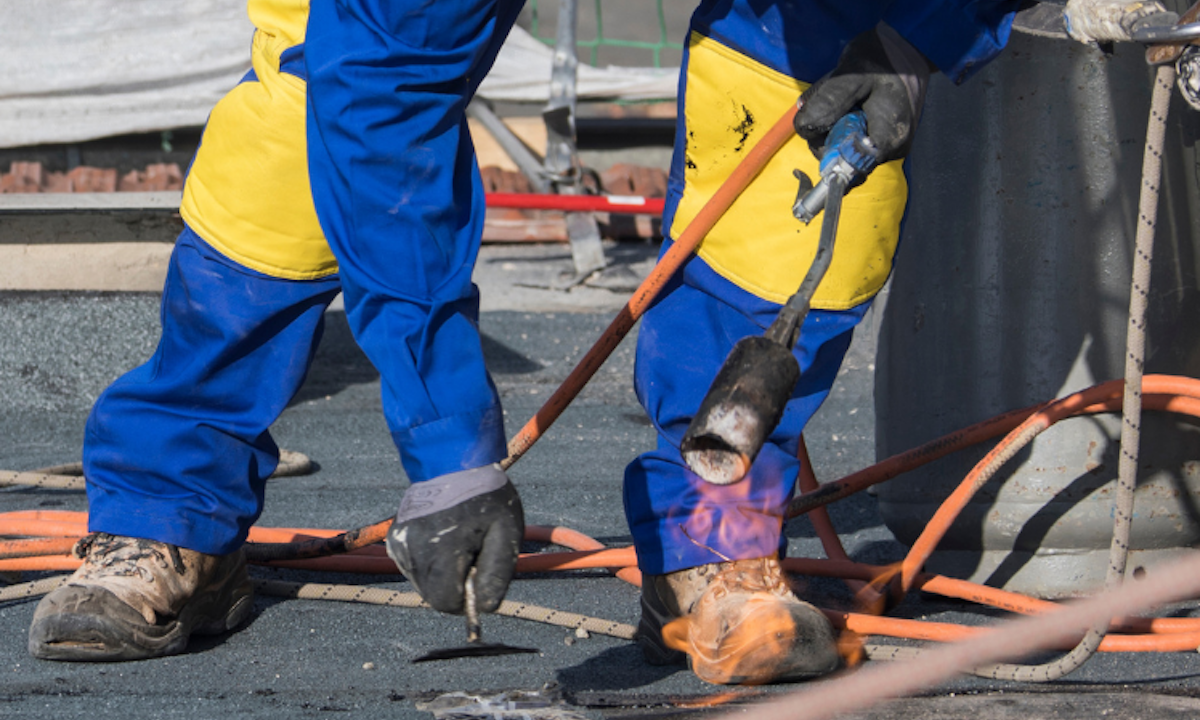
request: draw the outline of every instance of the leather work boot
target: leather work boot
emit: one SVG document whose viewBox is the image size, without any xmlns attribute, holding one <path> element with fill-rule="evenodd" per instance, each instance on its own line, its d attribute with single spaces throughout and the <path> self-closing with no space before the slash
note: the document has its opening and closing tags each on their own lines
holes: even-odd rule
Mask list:
<svg viewBox="0 0 1200 720">
<path fill-rule="evenodd" d="M 812 678 L 834 671 L 840 663 L 832 625 L 817 608 L 798 599 L 786 585 L 778 560 L 772 557 L 710 564 L 663 575 L 644 575 L 641 601 L 642 613 L 636 639 L 649 663 L 659 665 L 687 662 L 693 672 L 701 679 L 714 684 L 756 684 Z"/>
<path fill-rule="evenodd" d="M 84 561 L 67 582 L 44 597 L 35 610 L 29 633 L 29 653 L 41 659 L 75 661 L 109 661 L 142 659 L 181 653 L 191 634 L 219 634 L 237 627 L 252 611 L 253 593 L 242 551 L 216 557 L 152 540 L 93 533 L 78 542 L 72 552 Z"/>
</svg>

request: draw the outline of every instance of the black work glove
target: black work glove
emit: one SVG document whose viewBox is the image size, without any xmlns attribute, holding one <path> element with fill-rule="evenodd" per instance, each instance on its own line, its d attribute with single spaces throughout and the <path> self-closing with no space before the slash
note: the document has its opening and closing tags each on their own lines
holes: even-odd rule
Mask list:
<svg viewBox="0 0 1200 720">
<path fill-rule="evenodd" d="M 471 567 L 476 567 L 475 586 L 477 609 L 483 612 L 493 612 L 502 601 L 513 575 L 524 531 L 523 507 L 516 491 L 498 464 L 445 475 L 412 485 L 406 492 L 386 540 L 386 551 L 428 604 L 442 612 L 460 614 L 464 613 L 464 585 Z"/>
<path fill-rule="evenodd" d="M 802 95 L 794 123 L 795 131 L 805 139 L 819 158 L 826 136 L 836 121 L 860 106 L 867 118 L 867 134 L 880 150 L 879 163 L 904 157 L 910 148 L 920 114 L 931 66 L 922 54 L 887 25 L 881 25 L 856 37 L 845 47 L 835 69 L 812 85 Z"/>
</svg>

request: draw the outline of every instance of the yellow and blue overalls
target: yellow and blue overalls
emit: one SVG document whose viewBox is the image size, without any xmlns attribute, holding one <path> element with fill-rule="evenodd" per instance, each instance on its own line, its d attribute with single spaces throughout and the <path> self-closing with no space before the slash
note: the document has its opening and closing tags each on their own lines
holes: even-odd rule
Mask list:
<svg viewBox="0 0 1200 720">
<path fill-rule="evenodd" d="M 907 198 L 907 187 L 901 161 L 883 164 L 845 197 L 832 265 L 816 293 L 794 351 L 803 372 L 782 419 L 743 481 L 729 486 L 709 485 L 687 470 L 678 450 L 684 431 L 736 340 L 763 333 L 787 298 L 796 291 L 816 252 L 820 221 L 804 227 L 791 213 L 797 190 L 794 168 L 818 178 L 817 161 L 804 141 L 794 138 L 775 156 L 702 241 L 697 252 L 643 317 L 638 338 L 635 377 L 637 394 L 657 430 L 657 446 L 627 465 L 624 488 L 625 509 L 642 571 L 660 574 L 713 562 L 770 556 L 787 546 L 782 534 L 783 516 L 799 472 L 798 441 L 802 429 L 828 395 L 855 328 L 891 272 Z M 883 21 L 892 26 L 948 76 L 960 82 L 1005 45 L 1016 3 L 969 0 L 854 0 L 761 1 L 757 0 L 706 0 L 693 13 L 683 61 L 676 136 L 664 220 L 670 246 L 742 158 L 811 83 L 831 71 L 849 40 Z"/>
<path fill-rule="evenodd" d="M 278 464 L 278 451 L 268 430 L 302 384 L 321 335 L 324 309 L 341 290 L 351 331 L 381 376 L 384 414 L 408 477 L 415 482 L 492 463 L 505 457 L 505 436 L 498 396 L 484 365 L 477 325 L 479 293 L 470 278 L 481 238 L 485 199 L 464 112 L 521 9 L 521 0 L 314 0 L 250 0 L 253 69 L 213 110 L 187 177 L 181 211 L 186 227 L 175 244 L 162 299 L 160 342 L 151 360 L 118 379 L 97 400 L 87 422 L 84 444 L 90 530 L 154 539 L 210 554 L 236 550 L 261 512 L 265 480 Z"/>
</svg>

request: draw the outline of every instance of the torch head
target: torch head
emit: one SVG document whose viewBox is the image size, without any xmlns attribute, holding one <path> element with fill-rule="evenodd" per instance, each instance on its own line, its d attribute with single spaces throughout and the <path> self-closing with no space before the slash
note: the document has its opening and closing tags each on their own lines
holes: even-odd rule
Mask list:
<svg viewBox="0 0 1200 720">
<path fill-rule="evenodd" d="M 703 479 L 711 483 L 725 485 L 737 482 L 745 477 L 762 446 L 778 424 L 799 378 L 799 364 L 790 350 L 779 343 L 761 336 L 751 336 L 738 341 L 722 366 L 681 442 L 681 453 L 688 467 Z"/>
</svg>

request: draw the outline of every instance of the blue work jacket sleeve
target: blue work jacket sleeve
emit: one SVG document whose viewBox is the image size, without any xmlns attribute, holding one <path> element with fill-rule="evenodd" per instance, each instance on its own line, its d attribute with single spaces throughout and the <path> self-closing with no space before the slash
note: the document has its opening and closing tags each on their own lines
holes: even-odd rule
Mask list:
<svg viewBox="0 0 1200 720">
<path fill-rule="evenodd" d="M 883 19 L 920 51 L 956 84 L 964 81 L 1001 51 L 1007 42 L 1019 0 L 900 0 L 889 5 Z"/>
</svg>

